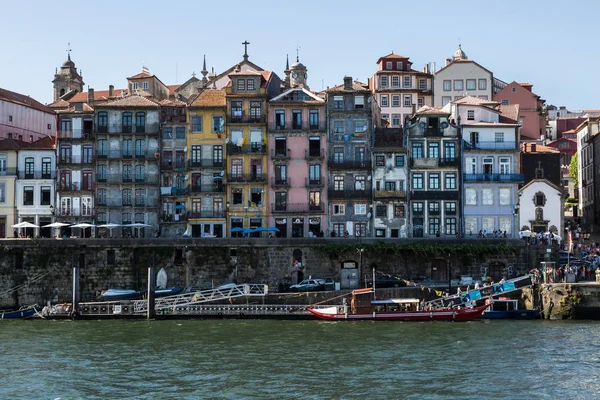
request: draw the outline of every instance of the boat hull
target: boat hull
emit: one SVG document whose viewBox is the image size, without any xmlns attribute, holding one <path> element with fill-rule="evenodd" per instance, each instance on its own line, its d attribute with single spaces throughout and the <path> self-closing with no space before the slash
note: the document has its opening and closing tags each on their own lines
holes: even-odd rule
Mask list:
<svg viewBox="0 0 600 400">
<path fill-rule="evenodd" d="M 418 322 L 433 321 L 449 321 L 462 322 L 474 320 L 481 315 L 486 306 L 470 308 L 451 310 L 453 309 L 426 311 L 418 311 L 370 313 L 360 313 L 356 314 L 348 313 L 326 313 L 313 308 L 308 309 L 312 314 L 321 319 L 328 320 L 369 320 Z"/>
<path fill-rule="evenodd" d="M 37 306 L 33 306 L 25 309 L 14 311 L 0 312 L 0 319 L 19 319 L 30 318 L 34 316 L 36 312 L 41 310 L 41 307 Z"/>
<path fill-rule="evenodd" d="M 486 319 L 535 319 L 539 317 L 539 310 L 512 310 L 510 311 L 486 311 L 482 314 L 481 318 Z"/>
</svg>

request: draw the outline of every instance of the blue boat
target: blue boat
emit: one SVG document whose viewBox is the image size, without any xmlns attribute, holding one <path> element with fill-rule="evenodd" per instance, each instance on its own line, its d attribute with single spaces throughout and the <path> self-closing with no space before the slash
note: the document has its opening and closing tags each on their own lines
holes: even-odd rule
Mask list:
<svg viewBox="0 0 600 400">
<path fill-rule="evenodd" d="M 22 319 L 29 318 L 33 317 L 36 313 L 42 309 L 39 305 L 35 304 L 37 305 L 23 307 L 18 310 L 14 311 L 0 311 L 0 319 Z"/>
<path fill-rule="evenodd" d="M 487 301 L 488 306 L 484 311 L 480 318 L 489 319 L 534 319 L 539 317 L 539 310 L 518 309 L 518 300 L 508 299 L 493 299 Z"/>
<path fill-rule="evenodd" d="M 98 301 L 109 301 L 132 300 L 137 300 L 142 298 L 145 292 L 141 291 L 138 291 L 130 289 L 109 289 L 102 292 L 100 296 L 98 296 Z"/>
</svg>

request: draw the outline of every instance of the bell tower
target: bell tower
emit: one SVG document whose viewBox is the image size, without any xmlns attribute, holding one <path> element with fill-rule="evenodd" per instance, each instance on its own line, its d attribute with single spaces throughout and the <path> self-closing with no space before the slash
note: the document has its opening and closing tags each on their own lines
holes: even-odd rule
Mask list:
<svg viewBox="0 0 600 400">
<path fill-rule="evenodd" d="M 70 49 L 70 42 L 67 50 L 68 54 L 67 60 L 61 65 L 60 72 L 57 68 L 55 72 L 54 78 L 52 82 L 54 87 L 54 101 L 59 100 L 64 95 L 74 90 L 77 92 L 83 92 L 84 83 L 81 74 L 77 72 L 76 66 L 70 57 L 71 47 Z"/>
<path fill-rule="evenodd" d="M 298 56 L 296 62 L 290 68 L 291 75 L 290 84 L 291 87 L 302 87 L 308 89 L 307 80 L 307 69 L 299 60 Z"/>
</svg>

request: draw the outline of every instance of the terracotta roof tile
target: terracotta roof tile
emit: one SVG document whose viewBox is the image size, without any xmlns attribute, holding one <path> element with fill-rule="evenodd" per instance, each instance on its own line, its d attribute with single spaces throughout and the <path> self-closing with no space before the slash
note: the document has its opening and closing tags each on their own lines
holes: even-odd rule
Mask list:
<svg viewBox="0 0 600 400">
<path fill-rule="evenodd" d="M 87 103 L 83 103 L 81 111 L 77 111 L 75 106 L 71 106 L 67 108 L 63 109 L 57 110 L 56 111 L 57 114 L 61 114 L 82 113 L 92 113 L 94 112 L 94 108 L 90 107 Z"/>
<path fill-rule="evenodd" d="M 167 85 L 167 87 L 169 90 L 169 96 L 173 96 L 175 95 L 175 91 L 180 87 L 182 86 L 178 84 L 174 85 Z"/>
<path fill-rule="evenodd" d="M 174 100 L 164 99 L 157 103 L 160 104 L 161 106 L 170 107 L 183 107 L 187 105 L 186 103 L 178 100 Z"/>
<path fill-rule="evenodd" d="M 58 101 L 48 104 L 47 107 L 55 109 L 54 108 L 60 109 L 61 108 L 68 108 L 70 105 L 70 103 L 62 99 L 59 99 Z"/>
<path fill-rule="evenodd" d="M 40 111 L 48 113 L 54 113 L 54 110 L 46 106 L 34 99 L 28 96 L 15 92 L 0 88 L 0 99 L 12 103 L 17 104 L 39 110 Z"/>
<path fill-rule="evenodd" d="M 445 111 L 440 107 L 436 107 L 424 106 L 417 110 L 415 114 L 418 115 L 450 115 L 450 113 Z"/>
<path fill-rule="evenodd" d="M 190 107 L 226 107 L 225 90 L 221 89 L 205 89 L 200 93 L 190 105 Z"/>
<path fill-rule="evenodd" d="M 338 85 L 328 89 L 324 91 L 326 92 L 330 92 L 349 91 L 369 91 L 369 89 L 367 88 L 359 82 L 355 81 L 353 81 L 351 90 L 347 90 L 344 88 L 345 86 L 344 84 Z"/>
<path fill-rule="evenodd" d="M 69 104 L 70 103 L 88 102 L 88 92 L 80 92 L 68 100 Z M 106 100 L 110 100 L 109 95 L 109 90 L 103 90 L 99 91 L 94 91 L 94 101 Z M 121 97 L 123 91 L 127 91 L 127 89 L 113 89 L 113 98 Z"/>
<path fill-rule="evenodd" d="M 479 105 L 483 106 L 498 105 L 499 103 L 495 101 L 489 100 L 484 100 L 476 97 L 470 96 L 466 96 L 456 100 L 452 101 L 453 104 L 457 104 L 462 105 L 460 104 L 473 105 Z"/>
<path fill-rule="evenodd" d="M 383 56 L 382 56 L 378 59 L 376 63 L 378 63 L 383 59 L 409 59 L 409 57 L 400 55 L 395 53 L 392 51 L 393 52 L 387 55 Z"/>
<path fill-rule="evenodd" d="M 538 144 L 530 143 L 521 143 L 520 148 L 522 152 L 527 153 L 560 153 L 560 151 L 551 147 L 546 146 Z"/>
<path fill-rule="evenodd" d="M 34 143 L 30 143 L 22 142 L 25 144 L 21 146 L 29 149 L 46 150 L 51 150 L 56 148 L 55 144 L 55 140 L 54 137 L 47 136 L 45 137 L 33 142 Z"/>
<path fill-rule="evenodd" d="M 159 104 L 142 96 L 132 95 L 127 97 L 119 99 L 102 104 L 96 105 L 97 108 L 157 108 Z"/>
<path fill-rule="evenodd" d="M 12 138 L 8 138 L 6 139 L 1 139 L 0 142 L 0 150 L 18 150 L 22 147 L 20 143 L 25 143 L 24 142 L 16 140 Z"/>
</svg>

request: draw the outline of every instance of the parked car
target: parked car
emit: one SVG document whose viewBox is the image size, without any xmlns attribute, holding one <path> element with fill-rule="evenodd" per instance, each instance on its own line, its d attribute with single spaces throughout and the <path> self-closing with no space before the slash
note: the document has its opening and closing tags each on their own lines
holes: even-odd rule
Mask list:
<svg viewBox="0 0 600 400">
<path fill-rule="evenodd" d="M 375 288 L 383 288 L 402 287 L 406 287 L 407 285 L 405 281 L 399 277 L 387 274 L 382 274 L 375 277 Z M 372 279 L 367 282 L 367 287 L 373 287 Z"/>
<path fill-rule="evenodd" d="M 315 291 L 322 290 L 322 286 L 324 282 L 320 282 L 320 280 L 314 279 L 306 279 L 295 285 L 291 285 L 290 288 L 291 291 Z"/>
<path fill-rule="evenodd" d="M 322 288 L 323 290 L 328 291 L 335 290 L 335 281 L 331 278 L 326 278 L 321 281 L 323 281 Z"/>
</svg>

